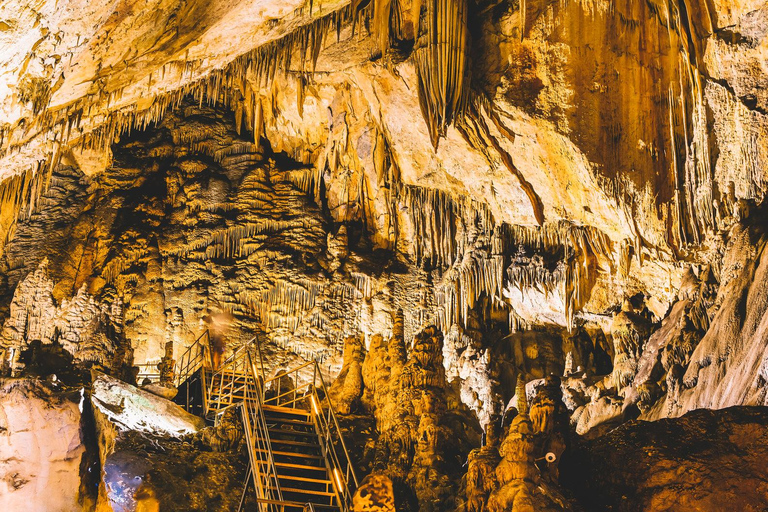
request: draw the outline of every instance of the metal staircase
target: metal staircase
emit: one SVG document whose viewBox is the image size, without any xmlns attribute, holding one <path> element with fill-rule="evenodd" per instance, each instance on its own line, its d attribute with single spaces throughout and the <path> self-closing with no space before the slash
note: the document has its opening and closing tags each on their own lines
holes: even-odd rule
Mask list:
<svg viewBox="0 0 768 512">
<path fill-rule="evenodd" d="M 180 358 L 177 374 L 178 385 L 185 393 L 182 405 L 190 411 L 196 411 L 195 393 L 189 391 L 199 386 L 201 399 L 198 413 L 210 421 L 217 422 L 224 411 L 232 407 L 240 408 L 259 512 L 341 511 L 346 512 L 351 509 L 352 495 L 358 484 L 345 444 L 318 365 L 314 360 L 266 380 L 258 339 L 254 338 L 240 348 L 215 371 L 211 367 L 205 334 Z"/>
</svg>

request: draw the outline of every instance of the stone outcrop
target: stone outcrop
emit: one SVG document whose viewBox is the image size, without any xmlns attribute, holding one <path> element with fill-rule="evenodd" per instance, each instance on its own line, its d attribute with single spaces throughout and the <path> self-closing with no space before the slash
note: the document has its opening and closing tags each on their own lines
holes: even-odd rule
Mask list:
<svg viewBox="0 0 768 512">
<path fill-rule="evenodd" d="M 451 433 L 443 421 L 446 410 L 445 393 L 445 372 L 442 362 L 442 334 L 434 327 L 428 327 L 414 338 L 414 345 L 410 353 L 406 352 L 402 331 L 396 328 L 388 347 L 382 345 L 372 346 L 366 362 L 373 380 L 365 384 L 372 391 L 375 402 L 375 414 L 380 435 L 377 445 L 375 467 L 386 472 L 397 483 L 407 483 L 418 499 L 420 510 L 439 510 L 451 496 L 450 483 L 442 463 L 444 456 L 442 448 Z"/>
<path fill-rule="evenodd" d="M 768 261 L 765 250 L 765 236 L 761 228 L 756 231 L 752 228 L 738 228 L 732 234 L 724 262 L 723 275 L 728 277 L 723 280 L 710 312 L 711 322 L 703 337 L 701 332 L 693 335 L 693 340 L 689 341 L 694 320 L 683 320 L 682 331 L 667 342 L 670 351 L 679 353 L 681 346 L 683 359 L 676 374 L 672 368 L 667 374 L 668 387 L 666 395 L 647 416 L 651 418 L 680 415 L 691 410 L 701 408 L 721 408 L 737 405 L 766 405 L 765 352 L 766 304 L 764 299 Z"/>
<path fill-rule="evenodd" d="M 610 433 L 584 443 L 571 451 L 561 467 L 565 484 L 581 501 L 585 509 L 599 511 L 609 510 L 624 511 L 651 510 L 663 512 L 677 510 L 759 510 L 767 491 L 762 464 L 768 448 L 766 436 L 767 415 L 763 408 L 735 407 L 717 411 L 697 410 L 675 419 L 664 419 L 654 422 L 634 421 L 621 426 Z"/>
<path fill-rule="evenodd" d="M 396 512 L 393 487 L 392 482 L 387 476 L 373 473 L 369 475 L 362 481 L 360 486 L 353 497 L 352 506 L 353 512 Z"/>
<path fill-rule="evenodd" d="M 95 421 L 100 463 L 99 491 L 95 510 L 109 512 L 147 511 L 151 510 L 204 511 L 213 509 L 235 511 L 239 505 L 246 474 L 247 454 L 241 448 L 242 432 L 238 418 L 227 413 L 218 426 L 206 428 L 202 419 L 187 413 L 170 401 L 104 375 L 96 375 L 91 398 Z"/>
<path fill-rule="evenodd" d="M 336 411 L 342 414 L 350 414 L 359 408 L 364 389 L 362 367 L 365 357 L 365 351 L 362 340 L 357 337 L 347 337 L 344 342 L 343 361 L 342 368 L 330 388 L 329 394 Z"/>
<path fill-rule="evenodd" d="M 8 317 L 5 321 L 0 336 L 0 350 L 4 355 L 4 363 L 15 371 L 24 366 L 20 361 L 21 352 L 29 348 L 30 343 L 37 342 L 46 345 L 56 344 L 71 354 L 77 362 L 102 368 L 119 370 L 122 366 L 131 364 L 130 353 L 125 354 L 124 340 L 121 336 L 122 311 L 120 302 L 98 303 L 82 286 L 75 296 L 57 304 L 53 296 L 54 283 L 49 277 L 48 261 L 44 259 L 35 272 L 28 275 L 15 290 Z"/>
<path fill-rule="evenodd" d="M 62 512 L 81 509 L 87 502 L 86 496 L 81 495 L 81 476 L 86 448 L 84 436 L 82 413 L 83 392 L 55 390 L 48 383 L 30 379 L 10 379 L 2 381 L 0 392 L 0 502 L 4 510 L 27 510 L 31 512 Z"/>
<path fill-rule="evenodd" d="M 116 379 L 103 374 L 96 374 L 92 385 L 93 389 L 91 399 L 95 411 L 102 415 L 120 431 L 134 431 L 176 437 L 193 433 L 203 427 L 205 423 L 201 418 L 190 414 L 177 405 L 163 398 Z"/>
</svg>

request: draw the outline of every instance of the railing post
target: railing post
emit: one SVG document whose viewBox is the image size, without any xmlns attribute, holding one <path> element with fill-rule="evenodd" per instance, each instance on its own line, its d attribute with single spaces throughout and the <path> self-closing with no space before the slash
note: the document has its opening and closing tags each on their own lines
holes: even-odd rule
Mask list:
<svg viewBox="0 0 768 512">
<path fill-rule="evenodd" d="M 294 373 L 293 400 L 293 404 L 295 408 L 295 406 L 297 398 L 298 384 L 298 371 L 297 369 Z"/>
<path fill-rule="evenodd" d="M 203 417 L 207 416 L 208 412 L 208 394 L 206 368 L 202 367 L 200 371 L 202 398 L 203 404 L 202 402 Z M 212 378 L 213 381 L 213 375 Z"/>
</svg>

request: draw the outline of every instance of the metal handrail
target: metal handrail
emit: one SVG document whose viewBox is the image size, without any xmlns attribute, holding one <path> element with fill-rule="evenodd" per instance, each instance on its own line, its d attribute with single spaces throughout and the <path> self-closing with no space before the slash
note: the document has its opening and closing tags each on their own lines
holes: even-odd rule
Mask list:
<svg viewBox="0 0 768 512">
<path fill-rule="evenodd" d="M 265 414 L 263 405 L 274 405 L 297 408 L 301 402 L 310 409 L 322 452 L 338 503 L 344 512 L 351 510 L 352 497 L 359 484 L 319 365 L 316 361 L 310 361 L 266 379 L 261 348 L 258 337 L 254 337 L 236 350 L 211 377 L 210 382 L 203 386 L 205 417 L 213 413 L 216 420 L 222 411 L 236 404 L 241 408 L 253 473 L 258 495 L 257 500 L 260 512 L 283 512 L 286 506 L 295 507 L 296 503 L 283 500 L 278 478 Z M 284 380 L 290 380 L 291 389 L 283 390 Z M 270 383 L 275 395 L 267 396 L 267 387 Z M 256 453 L 257 444 L 261 453 L 266 454 L 266 461 Z M 256 368 L 256 357 L 260 367 L 260 373 Z M 301 375 L 309 373 L 311 367 L 311 377 Z M 317 390 L 322 390 L 322 399 Z M 254 356 L 253 347 L 257 352 Z"/>
<path fill-rule="evenodd" d="M 247 359 L 247 374 L 253 382 L 253 386 L 246 386 L 246 398 L 242 403 L 243 420 L 247 438 L 249 455 L 253 471 L 254 482 L 260 502 L 259 507 L 262 512 L 281 512 L 285 510 L 285 506 L 277 472 L 268 428 L 261 401 L 262 394 L 259 381 L 255 371 L 250 351 L 246 350 L 244 359 Z M 257 443 L 260 453 L 266 454 L 266 459 L 256 453 Z"/>
<path fill-rule="evenodd" d="M 314 361 L 307 361 L 299 366 L 294 368 L 287 372 L 281 373 L 283 374 L 278 374 L 268 379 L 265 379 L 264 384 L 266 385 L 272 382 L 291 374 L 298 374 L 298 372 L 308 367 L 318 364 Z"/>
<path fill-rule="evenodd" d="M 333 407 L 329 397 L 328 390 L 321 373 L 319 365 L 315 362 L 315 378 L 319 379 L 327 406 L 327 413 L 316 414 L 317 418 L 322 420 L 318 426 L 321 433 L 321 444 L 325 443 L 325 448 L 331 456 L 329 461 L 333 463 L 332 471 L 334 479 L 339 479 L 343 474 L 343 482 L 335 481 L 344 495 L 344 499 L 339 502 L 344 504 L 345 510 L 351 507 L 353 493 L 358 488 L 359 483 L 356 475 Z M 312 392 L 314 397 L 318 402 L 318 407 L 322 409 L 316 386 L 314 386 Z M 343 459 L 339 456 L 334 441 L 334 436 L 341 446 Z M 332 428 L 335 428 L 336 436 L 333 435 Z"/>
<path fill-rule="evenodd" d="M 263 387 L 264 393 L 263 403 L 284 406 L 296 406 L 297 403 L 308 399 L 313 402 L 311 406 L 324 458 L 334 482 L 334 487 L 339 502 L 345 512 L 351 508 L 352 496 L 359 485 L 335 412 L 329 397 L 328 388 L 325 383 L 318 362 L 309 361 L 286 372 L 282 372 L 264 381 Z M 301 372 L 312 367 L 312 377 L 305 382 L 299 383 Z M 276 395 L 267 397 L 267 384 L 276 384 Z M 282 382 L 286 379 L 292 382 L 292 389 L 282 391 Z M 323 399 L 318 393 L 318 389 L 323 390 Z"/>
<path fill-rule="evenodd" d="M 201 368 L 211 368 L 210 341 L 209 331 L 205 330 L 187 350 L 181 355 L 175 368 L 175 374 L 176 378 L 175 383 L 177 387 L 190 378 L 196 372 Z M 205 342 L 202 341 L 205 337 Z"/>
<path fill-rule="evenodd" d="M 314 385 L 315 379 L 309 382 L 299 385 L 299 379 L 301 371 L 314 365 L 314 361 L 309 361 L 287 372 L 281 372 L 271 378 L 264 381 L 264 389 L 266 394 L 268 384 L 276 383 L 275 396 L 271 396 L 267 398 L 265 393 L 264 402 L 267 404 L 272 404 L 282 406 L 294 406 L 299 402 L 305 400 L 306 396 L 309 391 L 309 386 Z M 291 381 L 292 387 L 283 392 L 283 381 L 287 379 Z M 298 394 L 301 389 L 305 390 L 304 394 Z"/>
<path fill-rule="evenodd" d="M 212 411 L 216 413 L 229 406 L 245 400 L 250 386 L 255 385 L 255 376 L 253 377 L 254 383 L 249 383 L 250 365 L 244 356 L 248 353 L 249 345 L 245 344 L 239 348 L 213 373 L 207 386 L 207 395 L 204 408 L 204 416 L 208 417 Z"/>
</svg>

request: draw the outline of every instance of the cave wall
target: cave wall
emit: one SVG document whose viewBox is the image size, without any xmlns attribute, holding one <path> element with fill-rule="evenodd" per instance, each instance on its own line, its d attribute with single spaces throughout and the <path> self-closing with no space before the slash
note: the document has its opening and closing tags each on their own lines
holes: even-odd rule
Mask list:
<svg viewBox="0 0 768 512">
<path fill-rule="evenodd" d="M 341 348 L 343 335 L 361 330 L 387 332 L 386 304 L 407 300 L 418 281 L 395 267 L 399 296 L 389 296 L 388 280 L 374 264 L 392 267 L 391 254 L 373 258 L 348 257 L 349 243 L 366 245 L 353 225 L 339 228 L 314 200 L 312 170 L 281 155 L 265 156 L 261 148 L 237 135 L 230 111 L 190 105 L 169 117 L 159 127 L 129 138 L 114 148 L 114 163 L 101 175 L 66 182 L 76 193 L 66 199 L 78 208 L 68 223 L 52 212 L 43 211 L 21 225 L 4 253 L 8 296 L 15 296 L 8 311 L 4 337 L 7 343 L 40 339 L 51 343 L 55 323 L 64 331 L 68 313 L 55 305 L 74 295 L 96 301 L 115 319 L 120 335 L 132 341 L 136 363 L 160 360 L 165 341 L 177 341 L 177 356 L 211 324 L 210 315 L 223 312 L 232 315 L 230 341 L 233 346 L 264 330 L 279 347 L 322 360 Z M 63 180 L 73 169 L 65 167 L 54 178 Z M 56 189 L 50 189 L 44 200 L 57 201 Z M 88 323 L 80 307 L 81 323 Z M 16 287 L 25 272 L 32 272 Z"/>
<path fill-rule="evenodd" d="M 348 411 L 374 417 L 385 434 L 374 462 L 413 492 L 444 457 L 458 460 L 501 413 L 539 395 L 551 374 L 559 374 L 572 428 L 585 435 L 637 416 L 653 420 L 696 409 L 765 404 L 765 192 L 768 181 L 765 60 L 768 8 L 764 2 L 584 0 L 473 1 L 439 2 L 188 2 L 180 10 L 161 0 L 152 9 L 46 2 L 33 8 L 21 2 L 1 8 L 0 40 L 8 50 L 0 95 L 0 347 L 17 371 L 24 366 L 20 353 L 41 343 L 63 347 L 78 363 L 120 373 L 135 363 L 155 365 L 171 340 L 176 358 L 206 329 L 220 330 L 230 349 L 258 334 L 264 339 L 270 370 L 314 357 L 333 378 L 342 367 L 345 340 L 358 340 L 362 360 Z M 383 375 L 406 364 L 427 325 L 437 353 L 423 356 L 431 364 L 440 356 L 446 377 L 427 390 Z M 401 392 L 435 401 L 435 417 L 420 426 L 417 410 L 390 397 Z M 412 439 L 381 420 L 394 410 L 431 438 Z M 439 467 L 440 488 L 420 501 L 445 502 L 449 470 Z M 368 370 L 387 386 L 384 399 L 359 383 Z M 445 452 L 440 445 L 463 428 L 462 449 Z M 533 426 L 521 420 L 513 434 L 527 440 Z M 510 463 L 526 467 L 529 451 Z M 438 20 L 453 31 L 437 33 Z"/>
<path fill-rule="evenodd" d="M 11 170 L 50 128 L 60 142 L 34 170 L 5 181 L 4 309 L 6 345 L 60 338 L 72 348 L 87 342 L 111 355 L 120 351 L 110 337 L 130 340 L 136 362 L 156 362 L 166 341 L 178 341 L 178 355 L 222 310 L 233 317 L 231 340 L 242 340 L 263 329 L 276 346 L 321 359 L 337 370 L 344 336 L 390 334 L 393 312 L 404 307 L 408 336 L 432 321 L 458 344 L 451 373 L 471 381 L 476 358 L 458 353 L 482 353 L 518 328 L 560 332 L 581 326 L 610 335 L 611 318 L 625 297 L 644 296 L 641 306 L 654 322 L 667 316 L 690 262 L 698 275 L 708 265 L 717 281 L 733 217 L 741 217 L 739 202 L 759 203 L 763 198 L 764 74 L 758 64 L 764 43 L 765 9 L 757 4 L 586 2 L 481 2 L 468 5 L 467 77 L 455 85 L 467 103 L 453 121 L 442 119 L 437 138 L 422 89 L 429 86 L 420 48 L 427 46 L 412 6 L 325 6 L 280 13 L 262 44 L 199 80 L 192 78 L 217 59 L 176 75 L 176 64 L 149 75 L 145 85 L 133 81 L 170 53 L 210 51 L 227 15 L 209 26 L 204 15 L 195 30 L 162 51 L 138 33 L 125 40 L 144 40 L 149 52 L 123 69 L 107 64 L 123 42 L 104 43 L 96 36 L 78 51 L 109 67 L 113 94 L 91 93 L 60 110 L 61 98 L 78 96 L 68 74 L 47 99 L 21 92 L 8 101 L 37 115 L 28 128 L 9 124 L 5 153 Z M 477 409 L 489 410 L 489 385 L 482 401 L 465 392 Z M 26 74 L 40 72 L 42 48 Z M 41 12 L 41 19 L 56 21 L 55 10 Z M 125 109 L 140 90 L 145 99 Z M 72 66 L 58 61 L 46 73 Z M 747 65 L 734 66 L 735 55 L 743 55 Z M 384 21 L 393 16 L 401 21 L 398 29 Z M 124 28 L 131 17 L 108 22 Z M 86 60 L 73 66 L 87 76 Z M 520 348 L 510 365 L 520 365 Z"/>
</svg>

